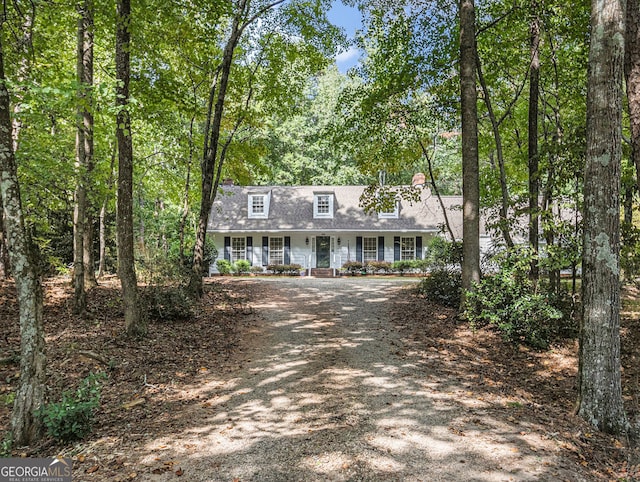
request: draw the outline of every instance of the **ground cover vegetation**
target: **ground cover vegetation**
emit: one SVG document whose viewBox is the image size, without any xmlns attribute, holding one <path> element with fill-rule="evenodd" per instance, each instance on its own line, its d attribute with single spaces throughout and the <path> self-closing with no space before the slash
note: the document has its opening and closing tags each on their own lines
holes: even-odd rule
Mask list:
<svg viewBox="0 0 640 482">
<path fill-rule="evenodd" d="M 110 274 L 117 272 L 122 283 L 125 345 L 135 346 L 161 328 L 155 320 L 193 320 L 207 296 L 202 279 L 218 252 L 205 238 L 206 223 L 221 180 L 230 177 L 240 184 L 368 184 L 363 209 L 383 210 L 399 196 L 416 196 L 404 187 L 418 170 L 426 173 L 432 195 L 464 194 L 464 242 L 458 246 L 446 221 L 442 238 L 430 247 L 431 258 L 416 264 L 346 266 L 347 273 L 428 271 L 420 290 L 435 301 L 459 309 L 461 317 L 476 328 L 496 327 L 508 341 L 546 348 L 559 337 L 579 333 L 578 414 L 602 431 L 634 435 L 638 431 L 624 414 L 620 368 L 619 279 L 633 287 L 640 275 L 637 208 L 640 129 L 638 75 L 640 64 L 638 2 L 629 0 L 626 12 L 613 0 L 579 4 L 501 1 L 345 2 L 357 7 L 364 23 L 352 42 L 327 20 L 328 0 L 144 2 L 85 0 L 63 4 L 44 1 L 5 1 L 0 27 L 0 163 L 3 212 L 0 218 L 0 272 L 15 282 L 20 308 L 20 337 L 6 340 L 7 361 L 20 363 L 20 381 L 11 376 L 11 438 L 17 447 L 38 443 L 45 429 L 65 440 L 84 435 L 98 392 L 94 378 L 55 401 L 44 388 L 62 374 L 46 366 L 40 283 L 55 274 L 73 277 L 73 311 L 90 325 L 89 293 Z M 478 254 L 480 213 L 496 240 L 496 256 L 483 261 Z M 335 54 L 353 47 L 362 53 L 360 64 L 344 75 L 334 66 Z M 218 259 L 218 269 L 244 274 L 252 271 L 246 264 L 224 266 Z M 622 77 L 627 83 L 626 111 L 622 112 Z M 610 75 L 598 78 L 609 64 L 621 67 Z M 297 268 L 274 266 L 269 271 L 288 273 Z M 207 313 L 224 318 L 224 308 Z"/>
</svg>

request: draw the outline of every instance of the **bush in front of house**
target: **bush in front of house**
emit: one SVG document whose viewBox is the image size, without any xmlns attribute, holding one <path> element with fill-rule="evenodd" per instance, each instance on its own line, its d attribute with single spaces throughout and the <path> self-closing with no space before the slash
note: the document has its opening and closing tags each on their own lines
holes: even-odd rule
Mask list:
<svg viewBox="0 0 640 482">
<path fill-rule="evenodd" d="M 278 275 L 300 275 L 300 273 L 303 268 L 300 264 L 278 264 L 274 265 L 268 265 L 266 270 Z"/>
<path fill-rule="evenodd" d="M 417 268 L 414 260 L 402 260 L 400 261 L 395 261 L 392 265 L 392 270 L 399 273 L 402 275 L 415 271 Z"/>
<path fill-rule="evenodd" d="M 357 274 L 362 273 L 365 268 L 365 266 L 362 262 L 356 261 L 349 261 L 345 263 L 344 263 L 342 267 L 342 268 L 347 274 L 352 275 L 352 276 Z"/>
<path fill-rule="evenodd" d="M 252 274 L 256 274 L 256 275 L 265 273 L 264 272 L 264 268 L 261 266 L 251 266 L 250 271 Z"/>
<path fill-rule="evenodd" d="M 230 262 L 225 259 L 221 259 L 216 261 L 216 265 L 218 272 L 222 275 L 230 274 L 232 270 L 232 266 Z"/>
<path fill-rule="evenodd" d="M 232 266 L 232 271 L 236 274 L 242 275 L 245 274 L 249 274 L 251 269 L 251 263 L 247 260 L 237 260 Z"/>
<path fill-rule="evenodd" d="M 392 272 L 392 263 L 385 261 L 368 261 L 365 267 L 367 273 L 376 274 L 386 274 Z"/>
</svg>

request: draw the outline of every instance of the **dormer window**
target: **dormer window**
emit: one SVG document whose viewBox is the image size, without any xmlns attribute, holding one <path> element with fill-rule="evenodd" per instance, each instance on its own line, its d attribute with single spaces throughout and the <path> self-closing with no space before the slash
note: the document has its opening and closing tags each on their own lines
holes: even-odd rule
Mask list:
<svg viewBox="0 0 640 482">
<path fill-rule="evenodd" d="M 314 218 L 333 218 L 333 201 L 334 199 L 333 194 L 325 193 L 319 194 L 314 194 Z"/>
<path fill-rule="evenodd" d="M 267 219 L 268 217 L 270 196 L 265 193 L 255 193 L 248 195 L 248 217 L 252 219 Z"/>
<path fill-rule="evenodd" d="M 378 218 L 383 219 L 397 219 L 399 216 L 399 202 L 395 202 L 394 207 L 391 209 L 381 210 L 383 211 L 378 212 Z"/>
</svg>

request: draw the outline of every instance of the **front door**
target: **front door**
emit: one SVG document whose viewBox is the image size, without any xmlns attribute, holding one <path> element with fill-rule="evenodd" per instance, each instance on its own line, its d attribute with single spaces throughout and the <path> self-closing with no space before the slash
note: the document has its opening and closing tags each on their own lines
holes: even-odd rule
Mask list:
<svg viewBox="0 0 640 482">
<path fill-rule="evenodd" d="M 316 268 L 330 268 L 330 236 L 316 236 Z"/>
</svg>

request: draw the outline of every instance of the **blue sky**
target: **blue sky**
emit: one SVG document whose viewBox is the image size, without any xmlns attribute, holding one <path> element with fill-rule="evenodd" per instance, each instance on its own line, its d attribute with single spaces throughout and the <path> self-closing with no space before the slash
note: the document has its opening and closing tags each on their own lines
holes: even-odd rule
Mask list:
<svg viewBox="0 0 640 482">
<path fill-rule="evenodd" d="M 359 11 L 355 8 L 346 6 L 339 0 L 335 0 L 332 8 L 328 13 L 328 18 L 332 23 L 345 29 L 346 32 L 350 39 L 353 39 L 355 31 L 361 27 L 361 16 Z M 340 72 L 344 73 L 350 68 L 356 65 L 360 56 L 360 52 L 355 47 L 351 47 L 351 49 L 336 56 L 336 62 Z"/>
</svg>

